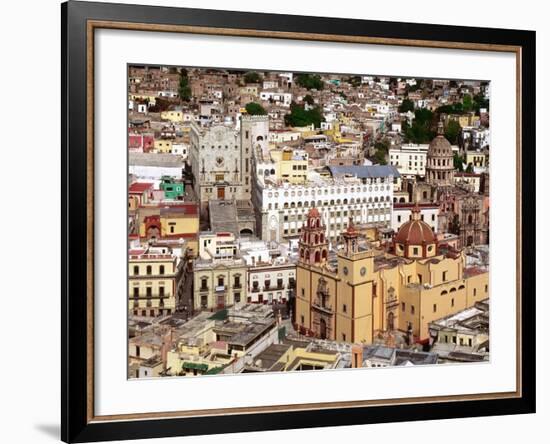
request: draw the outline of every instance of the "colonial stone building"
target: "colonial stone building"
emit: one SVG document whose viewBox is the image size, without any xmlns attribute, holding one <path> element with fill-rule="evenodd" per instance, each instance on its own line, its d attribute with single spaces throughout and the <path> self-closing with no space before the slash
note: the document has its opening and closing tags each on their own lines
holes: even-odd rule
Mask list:
<svg viewBox="0 0 550 444">
<path fill-rule="evenodd" d="M 191 140 L 190 161 L 194 179 L 194 187 L 201 205 L 201 209 L 205 211 L 209 200 L 250 200 L 251 195 L 250 174 L 250 161 L 251 155 L 250 148 L 241 142 L 241 133 L 231 127 L 221 125 L 202 127 L 192 121 L 190 135 Z"/>
<path fill-rule="evenodd" d="M 396 236 L 391 251 L 376 247 L 363 240 L 351 220 L 343 236 L 342 247 L 335 252 L 328 251 L 323 223 L 318 210 L 314 207 L 309 213 L 301 235 L 297 268 L 295 326 L 302 334 L 339 341 L 371 344 L 376 336 L 399 331 L 413 337 L 417 341 L 427 341 L 429 337 L 428 326 L 430 322 L 472 306 L 477 302 L 488 297 L 488 271 L 480 268 L 467 268 L 464 252 L 439 243 L 431 228 L 420 219 L 418 209 L 413 210 L 413 218 L 402 226 Z"/>
<path fill-rule="evenodd" d="M 484 244 L 488 244 L 489 230 L 489 174 L 484 172 L 479 188 L 466 182 L 457 182 L 454 177 L 455 173 L 454 169 L 452 147 L 443 135 L 443 128 L 440 122 L 437 135 L 431 142 L 428 150 L 425 181 L 408 181 L 405 185 L 411 196 L 411 201 L 426 204 L 431 203 L 439 205 L 438 226 L 437 232 L 457 234 L 460 247 Z"/>
</svg>

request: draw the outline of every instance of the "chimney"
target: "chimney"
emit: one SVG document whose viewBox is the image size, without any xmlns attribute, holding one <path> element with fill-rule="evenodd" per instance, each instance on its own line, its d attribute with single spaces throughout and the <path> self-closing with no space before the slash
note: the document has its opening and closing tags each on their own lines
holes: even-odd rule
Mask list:
<svg viewBox="0 0 550 444">
<path fill-rule="evenodd" d="M 363 359 L 363 349 L 362 345 L 354 344 L 353 344 L 351 348 L 352 368 L 360 368 L 362 367 Z"/>
</svg>

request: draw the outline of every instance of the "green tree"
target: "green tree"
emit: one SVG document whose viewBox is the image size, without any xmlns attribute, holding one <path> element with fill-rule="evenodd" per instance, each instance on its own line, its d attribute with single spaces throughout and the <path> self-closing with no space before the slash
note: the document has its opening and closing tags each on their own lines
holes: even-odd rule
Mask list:
<svg viewBox="0 0 550 444">
<path fill-rule="evenodd" d="M 292 101 L 290 108 L 290 113 L 285 115 L 284 119 L 287 126 L 298 127 L 307 126 L 313 124 L 315 128 L 320 127 L 321 122 L 325 120 L 319 107 L 315 107 L 311 109 L 306 111 L 303 106 L 299 105 Z"/>
<path fill-rule="evenodd" d="M 262 81 L 262 77 L 257 72 L 253 71 L 248 71 L 250 72 L 245 73 L 243 77 L 245 83 L 247 84 L 254 83 L 258 83 Z"/>
<path fill-rule="evenodd" d="M 313 106 L 314 104 L 314 98 L 309 94 L 308 94 L 304 96 L 303 101 L 303 102 L 309 104 L 307 105 Z"/>
<path fill-rule="evenodd" d="M 405 113 L 409 111 L 414 111 L 415 108 L 414 103 L 413 101 L 407 98 L 405 98 L 399 107 L 398 110 L 400 113 Z"/>
<path fill-rule="evenodd" d="M 469 163 L 467 166 L 465 171 L 468 173 L 472 173 L 474 172 L 472 163 Z"/>
<path fill-rule="evenodd" d="M 246 104 L 245 108 L 248 114 L 251 115 L 267 115 L 267 111 L 259 104 L 254 102 L 249 102 L 251 103 Z"/>
<path fill-rule="evenodd" d="M 461 172 L 465 170 L 464 169 L 463 164 L 464 160 L 458 153 L 454 153 L 453 158 L 453 163 L 454 169 Z"/>
<path fill-rule="evenodd" d="M 351 76 L 350 78 L 349 76 L 348 83 L 350 83 L 353 87 L 357 87 L 361 85 L 362 81 L 360 76 Z"/>
<path fill-rule="evenodd" d="M 386 153 L 382 150 L 376 150 L 376 151 L 372 159 L 376 164 L 385 165 L 387 164 L 386 155 Z"/>
<path fill-rule="evenodd" d="M 455 120 L 449 120 L 449 121 L 445 129 L 445 133 L 444 134 L 448 141 L 452 144 L 457 144 L 458 142 L 458 137 L 460 133 L 461 129 L 460 124 Z"/>
<path fill-rule="evenodd" d="M 419 144 L 430 142 L 436 134 L 431 130 L 434 116 L 434 113 L 427 109 L 424 108 L 415 110 L 415 117 L 411 126 L 405 121 L 402 126 L 402 131 L 407 142 Z"/>
<path fill-rule="evenodd" d="M 489 110 L 489 101 L 485 96 L 483 93 L 477 93 L 473 98 L 473 108 L 479 116 L 479 112 L 481 108 L 483 108 Z"/>
<path fill-rule="evenodd" d="M 178 92 L 181 101 L 190 102 L 192 94 L 191 89 L 189 85 L 189 81 L 187 71 L 186 69 L 181 69 L 180 74 Z"/>
<path fill-rule="evenodd" d="M 386 139 L 382 139 L 384 140 L 377 141 L 374 146 L 374 148 L 378 151 L 382 151 L 386 153 L 388 153 L 390 144 L 388 140 Z"/>
<path fill-rule="evenodd" d="M 309 90 L 314 89 L 319 90 L 323 90 L 324 84 L 320 76 L 315 74 L 315 75 L 304 73 L 302 73 L 297 75 L 295 80 L 296 84 Z"/>
<path fill-rule="evenodd" d="M 473 108 L 473 104 L 472 97 L 470 94 L 466 94 L 463 96 L 463 100 L 462 103 L 464 111 L 467 112 L 471 111 Z"/>
</svg>

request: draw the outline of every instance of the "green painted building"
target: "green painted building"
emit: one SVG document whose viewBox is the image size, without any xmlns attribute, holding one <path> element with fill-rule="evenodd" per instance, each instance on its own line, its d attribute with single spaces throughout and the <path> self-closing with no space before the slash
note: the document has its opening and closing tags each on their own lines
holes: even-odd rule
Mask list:
<svg viewBox="0 0 550 444">
<path fill-rule="evenodd" d="M 184 193 L 184 182 L 175 181 L 172 177 L 167 176 L 163 176 L 161 181 L 160 187 L 164 192 L 165 199 L 177 200 L 182 197 L 183 197 Z"/>
</svg>

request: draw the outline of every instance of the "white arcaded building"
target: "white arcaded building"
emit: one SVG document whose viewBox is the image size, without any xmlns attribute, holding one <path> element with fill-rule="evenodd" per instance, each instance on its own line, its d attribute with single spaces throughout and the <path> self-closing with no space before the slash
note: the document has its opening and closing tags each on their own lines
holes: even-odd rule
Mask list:
<svg viewBox="0 0 550 444">
<path fill-rule="evenodd" d="M 330 175 L 326 178 L 314 172 L 309 174 L 307 183 L 303 185 L 294 185 L 286 183 L 279 183 L 268 177 L 258 176 L 253 198 L 256 204 L 257 232 L 263 240 L 281 242 L 290 241 L 299 235 L 309 208 L 316 206 L 320 212 L 327 230 L 326 235 L 331 242 L 337 241 L 341 232 L 347 228 L 351 216 L 355 223 L 381 223 L 390 228 L 393 203 L 394 180 L 399 179 L 399 173 L 393 166 L 329 166 Z"/>
</svg>

